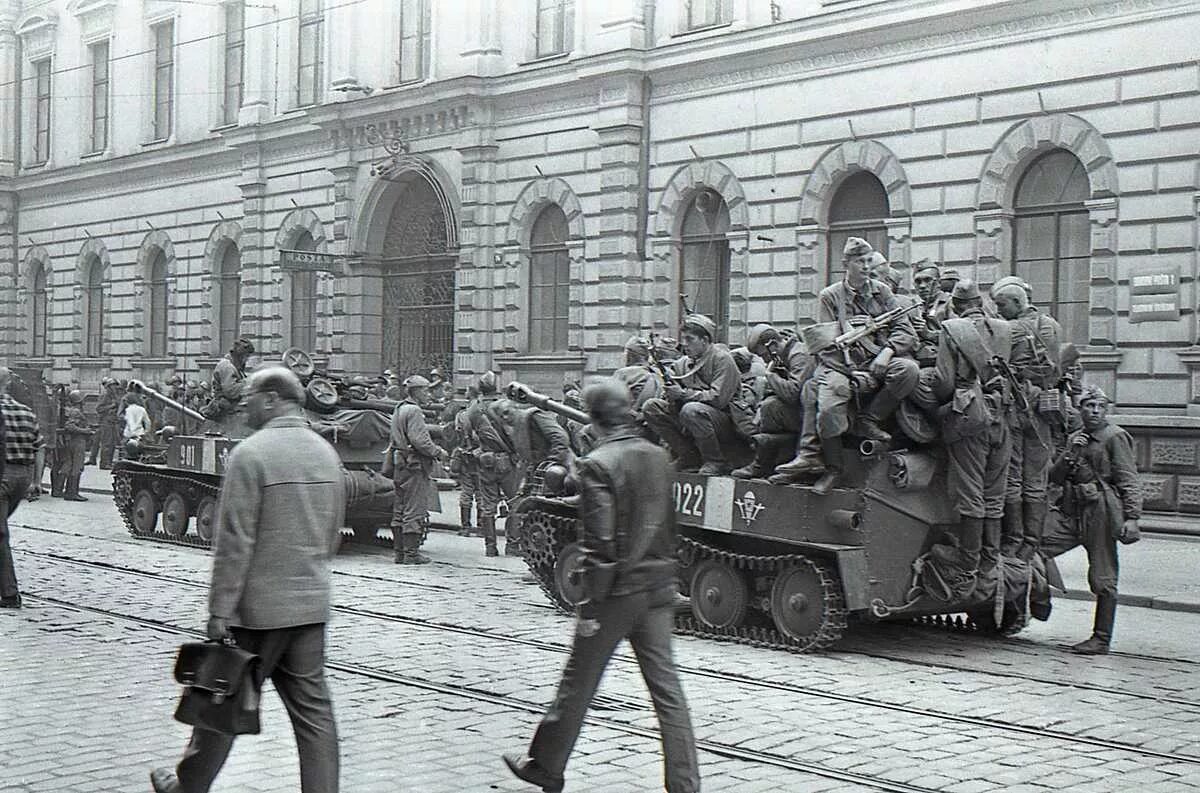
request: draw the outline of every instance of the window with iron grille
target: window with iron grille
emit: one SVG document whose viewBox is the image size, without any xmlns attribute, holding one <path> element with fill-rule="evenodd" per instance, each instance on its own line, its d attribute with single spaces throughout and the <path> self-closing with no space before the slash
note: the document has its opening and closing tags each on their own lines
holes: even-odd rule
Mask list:
<svg viewBox="0 0 1200 793">
<path fill-rule="evenodd" d="M 689 305 L 694 312 L 708 316 L 716 323 L 718 331 L 717 341 L 726 341 L 728 332 L 730 263 L 730 254 L 727 234 L 730 228 L 730 219 L 727 205 L 720 194 L 710 189 L 703 189 L 694 196 L 685 211 L 682 230 L 679 282 L 680 292 L 688 296 Z"/>
<path fill-rule="evenodd" d="M 168 21 L 153 27 L 155 47 L 154 86 L 153 94 L 154 100 L 153 134 L 155 140 L 165 140 L 170 136 L 173 124 L 174 74 L 174 21 Z"/>
<path fill-rule="evenodd" d="M 84 357 L 99 357 L 103 354 L 105 341 L 104 336 L 104 267 L 98 258 L 93 257 L 86 271 L 86 280 L 84 286 L 84 316 L 85 320 L 84 333 Z"/>
<path fill-rule="evenodd" d="M 879 179 L 869 171 L 858 171 L 845 179 L 835 192 L 830 204 L 827 255 L 827 284 L 837 283 L 844 277 L 843 251 L 848 238 L 857 237 L 865 240 L 877 251 L 888 256 L 888 236 L 885 222 L 890 213 L 887 193 Z"/>
<path fill-rule="evenodd" d="M 90 47 L 92 80 L 91 105 L 90 152 L 102 152 L 107 148 L 109 119 L 109 50 L 109 41 L 94 42 Z"/>
<path fill-rule="evenodd" d="M 429 77 L 431 32 L 431 0 L 400 0 L 400 24 L 399 49 L 397 62 L 398 72 L 398 82 L 403 83 L 422 80 Z"/>
<path fill-rule="evenodd" d="M 36 125 L 34 138 L 33 155 L 34 162 L 39 164 L 47 161 L 49 157 L 51 121 L 51 61 L 48 57 L 33 64 L 35 73 L 35 95 L 36 99 L 35 120 Z"/>
<path fill-rule="evenodd" d="M 568 350 L 570 262 L 566 242 L 569 231 L 565 215 L 559 206 L 552 204 L 541 211 L 534 223 L 531 236 L 529 351 L 533 353 L 561 352 Z"/>
<path fill-rule="evenodd" d="M 168 324 L 169 303 L 167 265 L 167 257 L 163 251 L 159 249 L 148 270 L 147 292 L 148 300 L 148 343 L 147 354 L 153 358 L 160 358 L 167 355 L 168 343 Z"/>
<path fill-rule="evenodd" d="M 227 3 L 224 7 L 224 73 L 222 123 L 229 125 L 236 124 L 244 93 L 244 58 L 245 38 L 244 5 L 240 1 Z"/>
<path fill-rule="evenodd" d="M 241 264 L 240 251 L 236 244 L 229 242 L 223 251 L 218 271 L 219 287 L 218 343 L 220 351 L 224 352 L 230 349 L 239 334 L 240 326 L 241 291 Z"/>
<path fill-rule="evenodd" d="M 317 303 L 317 272 L 310 270 L 292 271 L 291 280 L 291 345 L 310 352 L 315 350 Z M 315 251 L 316 245 L 311 234 L 306 231 L 301 233 L 293 245 L 292 250 Z"/>
<path fill-rule="evenodd" d="M 47 347 L 49 307 L 49 292 L 47 282 L 47 269 L 45 265 L 38 263 L 32 279 L 32 357 L 44 357 L 47 353 Z"/>
<path fill-rule="evenodd" d="M 297 85 L 297 104 L 302 107 L 318 103 L 322 97 L 323 63 L 323 0 L 300 0 Z"/>
<path fill-rule="evenodd" d="M 683 31 L 690 31 L 729 23 L 732 19 L 732 0 L 683 0 Z"/>
<path fill-rule="evenodd" d="M 1084 203 L 1090 196 L 1090 182 L 1083 164 L 1070 152 L 1059 149 L 1048 152 L 1032 162 L 1022 176 L 1015 195 L 1013 230 L 1013 273 L 1031 284 L 1035 305 L 1057 318 L 1062 327 L 1064 341 L 1087 344 L 1089 334 L 1091 237 L 1089 215 Z"/>
<path fill-rule="evenodd" d="M 535 56 L 539 58 L 566 53 L 571 50 L 574 33 L 574 0 L 534 0 L 537 4 L 536 17 L 536 43 Z"/>
</svg>

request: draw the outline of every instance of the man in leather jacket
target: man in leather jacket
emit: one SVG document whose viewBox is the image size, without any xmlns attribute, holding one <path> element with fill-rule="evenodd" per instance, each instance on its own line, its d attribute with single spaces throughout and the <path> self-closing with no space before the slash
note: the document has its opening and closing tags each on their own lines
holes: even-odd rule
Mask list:
<svg viewBox="0 0 1200 793">
<path fill-rule="evenodd" d="M 593 452 L 577 461 L 580 486 L 583 541 L 588 556 L 601 563 L 616 563 L 616 572 L 607 585 L 590 586 L 589 602 L 581 606 L 572 651 L 554 699 L 535 734 L 526 757 L 505 754 L 504 761 L 516 776 L 547 791 L 562 791 L 564 770 L 587 711 L 611 655 L 623 639 L 628 639 L 636 655 L 659 720 L 664 750 L 666 790 L 672 793 L 697 793 L 700 784 L 694 737 L 686 702 L 671 654 L 675 565 L 674 519 L 670 491 L 670 464 L 666 451 L 642 438 L 631 417 L 629 392 L 622 382 L 608 378 L 586 388 L 583 398 L 598 439 Z"/>
</svg>

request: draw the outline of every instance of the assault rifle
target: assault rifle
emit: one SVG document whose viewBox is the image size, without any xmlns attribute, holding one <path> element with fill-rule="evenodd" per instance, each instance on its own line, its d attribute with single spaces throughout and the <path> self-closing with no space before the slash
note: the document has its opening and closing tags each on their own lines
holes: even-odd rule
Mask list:
<svg viewBox="0 0 1200 793">
<path fill-rule="evenodd" d="M 997 377 L 1005 382 L 1013 396 L 1013 403 L 1018 412 L 1027 418 L 1031 416 L 1029 403 L 1021 383 L 1016 376 L 1008 362 L 999 356 L 993 356 L 990 362 L 991 366 Z"/>
<path fill-rule="evenodd" d="M 660 358 L 656 343 L 658 335 L 653 333 L 650 335 L 649 354 L 648 361 L 651 367 L 662 380 L 663 386 L 671 382 L 675 379 L 675 375 L 671 372 L 667 362 Z"/>
<path fill-rule="evenodd" d="M 873 317 L 869 317 L 862 325 L 854 327 L 834 338 L 828 346 L 833 346 L 847 355 L 854 344 L 886 328 L 912 311 L 918 308 L 920 303 L 906 306 L 900 306 Z"/>
</svg>

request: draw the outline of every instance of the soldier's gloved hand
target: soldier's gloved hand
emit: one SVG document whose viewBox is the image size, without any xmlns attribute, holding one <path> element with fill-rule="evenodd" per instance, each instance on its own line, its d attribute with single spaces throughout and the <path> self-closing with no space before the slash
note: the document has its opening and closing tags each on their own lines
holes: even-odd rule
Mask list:
<svg viewBox="0 0 1200 793">
<path fill-rule="evenodd" d="M 1125 520 L 1120 534 L 1118 538 L 1122 544 L 1133 544 L 1140 540 L 1141 536 L 1137 519 Z"/>
</svg>

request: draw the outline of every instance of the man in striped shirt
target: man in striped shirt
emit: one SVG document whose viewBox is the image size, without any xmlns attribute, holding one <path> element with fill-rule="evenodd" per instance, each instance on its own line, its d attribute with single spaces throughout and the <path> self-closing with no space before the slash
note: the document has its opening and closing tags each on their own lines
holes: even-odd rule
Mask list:
<svg viewBox="0 0 1200 793">
<path fill-rule="evenodd" d="M 3 473 L 0 477 L 0 608 L 21 608 L 21 600 L 11 550 L 8 521 L 28 492 L 35 471 L 42 471 L 44 454 L 44 442 L 36 416 L 30 408 L 12 398 L 8 392 L 13 376 L 7 367 L 0 366 L 0 410 L 4 426 L 3 437 L 4 459 Z"/>
</svg>

